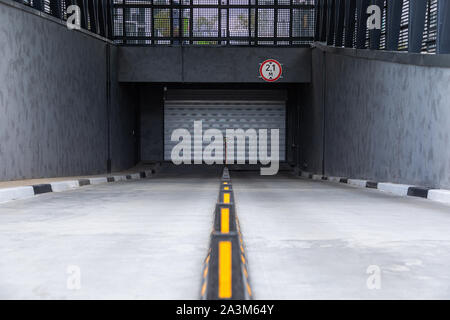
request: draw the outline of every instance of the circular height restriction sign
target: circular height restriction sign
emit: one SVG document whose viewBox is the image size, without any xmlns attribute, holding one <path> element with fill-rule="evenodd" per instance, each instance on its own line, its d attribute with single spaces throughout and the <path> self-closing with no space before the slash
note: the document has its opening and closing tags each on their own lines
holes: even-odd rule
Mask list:
<svg viewBox="0 0 450 320">
<path fill-rule="evenodd" d="M 260 69 L 260 75 L 263 80 L 270 82 L 274 82 L 278 80 L 281 77 L 282 73 L 282 67 L 280 63 L 276 60 L 272 59 L 268 59 L 261 64 Z"/>
</svg>

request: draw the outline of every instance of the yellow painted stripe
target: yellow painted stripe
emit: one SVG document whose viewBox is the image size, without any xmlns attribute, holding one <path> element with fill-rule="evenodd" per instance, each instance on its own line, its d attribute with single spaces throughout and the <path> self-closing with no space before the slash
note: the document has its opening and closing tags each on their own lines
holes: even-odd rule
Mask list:
<svg viewBox="0 0 450 320">
<path fill-rule="evenodd" d="M 229 204 L 230 202 L 230 194 L 228 193 L 224 193 L 223 196 L 223 201 L 225 204 Z"/>
<path fill-rule="evenodd" d="M 252 292 L 250 287 L 248 283 L 247 283 L 246 287 L 247 285 L 247 291 L 250 297 L 252 294 Z"/>
<path fill-rule="evenodd" d="M 208 273 L 208 268 L 210 267 L 206 267 L 204 271 L 203 278 L 207 278 L 206 277 Z"/>
<path fill-rule="evenodd" d="M 224 233 L 229 233 L 229 208 L 221 208 L 221 232 Z"/>
<path fill-rule="evenodd" d="M 231 298 L 232 294 L 232 245 L 231 241 L 219 241 L 219 279 L 218 294 L 219 298 Z"/>
<path fill-rule="evenodd" d="M 227 182 L 223 182 L 224 185 L 227 185 L 229 183 Z"/>
<path fill-rule="evenodd" d="M 224 190 L 227 190 L 225 191 L 229 190 L 229 187 L 224 187 Z"/>
<path fill-rule="evenodd" d="M 203 297 L 205 293 L 206 292 L 206 288 L 207 284 L 205 281 L 202 287 L 201 294 Z"/>
</svg>

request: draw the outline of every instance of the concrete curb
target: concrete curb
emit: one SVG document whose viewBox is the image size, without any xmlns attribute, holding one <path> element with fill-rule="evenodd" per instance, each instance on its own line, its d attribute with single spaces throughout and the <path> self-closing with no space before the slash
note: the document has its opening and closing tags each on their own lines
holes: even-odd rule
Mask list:
<svg viewBox="0 0 450 320">
<path fill-rule="evenodd" d="M 379 183 L 378 185 L 378 189 L 381 191 L 387 192 L 393 194 L 401 196 L 407 196 L 408 194 L 409 185 L 400 184 L 390 183 Z"/>
<path fill-rule="evenodd" d="M 429 190 L 428 195 L 428 199 L 435 201 L 441 202 L 445 203 L 450 204 L 450 190 L 435 189 L 433 190 Z"/>
<path fill-rule="evenodd" d="M 108 178 L 106 177 L 99 177 L 97 178 L 90 178 L 89 181 L 90 179 L 90 184 L 92 185 L 96 185 L 101 184 L 108 183 Z"/>
<path fill-rule="evenodd" d="M 32 186 L 26 186 L 24 187 L 19 187 L 3 189 L 0 189 L 0 203 L 9 202 L 7 201 L 15 200 L 19 200 L 29 198 L 35 196 L 34 190 Z"/>
<path fill-rule="evenodd" d="M 342 177 L 336 177 L 330 176 L 330 177 L 303 171 L 294 171 L 294 174 L 305 178 L 319 181 L 327 180 L 331 182 L 347 184 L 352 186 L 372 189 L 376 189 L 380 191 L 400 196 L 407 196 L 424 198 L 430 200 L 448 204 L 450 204 L 450 190 L 434 189 L 424 187 L 409 185 L 384 182 L 378 182 L 367 180 L 357 179 L 353 179 Z"/>
<path fill-rule="evenodd" d="M 360 187 L 366 187 L 367 181 L 358 179 L 348 179 L 347 184 Z"/>
<path fill-rule="evenodd" d="M 72 181 L 65 181 L 55 182 L 51 183 L 51 187 L 53 192 L 61 192 L 77 188 L 81 187 L 80 186 L 79 181 L 74 180 Z"/>
<path fill-rule="evenodd" d="M 115 182 L 131 180 L 137 180 L 151 177 L 155 174 L 155 170 L 147 170 L 144 171 L 123 175 L 110 176 L 87 178 L 76 180 L 72 180 L 52 182 L 48 184 L 43 184 L 19 187 L 0 189 L 0 203 L 4 203 L 12 201 L 30 198 L 41 194 L 53 192 L 62 192 L 76 189 L 90 185 L 96 185 Z"/>
</svg>

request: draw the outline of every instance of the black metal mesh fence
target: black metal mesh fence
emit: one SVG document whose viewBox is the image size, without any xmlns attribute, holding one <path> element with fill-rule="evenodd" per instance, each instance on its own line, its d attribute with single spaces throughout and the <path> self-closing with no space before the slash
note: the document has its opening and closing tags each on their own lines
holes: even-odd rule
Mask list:
<svg viewBox="0 0 450 320">
<path fill-rule="evenodd" d="M 63 20 L 67 19 L 66 9 L 69 5 L 78 5 L 81 10 L 81 27 L 85 29 L 109 38 L 119 44 L 134 45 L 237 45 L 296 46 L 308 45 L 313 42 L 315 29 L 315 0 L 15 0 L 29 6 Z"/>
<path fill-rule="evenodd" d="M 77 5 L 80 9 L 81 28 L 85 29 L 104 37 L 108 38 L 112 38 L 112 21 L 111 17 L 112 7 L 112 0 L 14 0 L 14 1 L 28 6 L 62 20 L 67 20 L 67 8 L 72 5 Z"/>
<path fill-rule="evenodd" d="M 389 50 L 409 51 L 411 47 L 411 19 L 410 14 L 413 1 L 408 0 L 404 0 L 400 3 L 389 0 L 380 1 L 370 0 L 354 2 L 353 11 L 351 9 L 350 0 L 316 0 L 316 12 L 319 16 L 318 23 L 316 27 L 318 32 L 314 38 L 319 41 L 326 41 L 329 45 L 333 45 L 360 48 L 370 48 L 371 41 L 379 37 L 379 45 L 376 49 L 387 50 L 389 9 L 395 7 L 397 3 L 400 5 L 399 21 L 394 22 L 399 24 L 400 30 L 396 30 L 398 37 L 398 45 L 395 49 L 391 48 Z M 427 6 L 424 15 L 423 26 L 421 20 L 420 27 L 423 27 L 423 34 L 420 34 L 421 44 L 419 41 L 419 48 L 422 53 L 437 53 L 438 21 L 439 0 L 426 0 L 420 2 Z M 368 16 L 366 13 L 367 5 L 378 3 L 382 12 L 381 31 L 379 34 L 369 32 L 365 26 Z M 338 9 L 336 4 L 345 4 L 340 10 L 345 10 L 344 15 L 344 23 L 341 36 L 345 39 L 341 43 L 337 44 L 334 37 L 338 37 L 336 27 L 339 22 L 336 13 Z M 364 31 L 362 42 L 358 43 L 357 36 L 359 32 L 358 27 L 363 27 Z M 357 3 L 362 7 L 363 2 L 366 5 L 361 12 L 357 10 Z M 324 30 L 329 31 L 332 25 L 330 34 L 326 35 Z M 346 34 L 351 38 L 345 40 Z M 359 20 L 363 24 L 358 24 Z M 347 28 L 352 32 L 347 32 Z"/>
<path fill-rule="evenodd" d="M 315 24 L 315 15 L 314 0 L 146 0 L 113 0 L 113 38 L 118 44 L 135 45 L 260 45 L 277 46 L 308 45 L 313 41 Z"/>
</svg>

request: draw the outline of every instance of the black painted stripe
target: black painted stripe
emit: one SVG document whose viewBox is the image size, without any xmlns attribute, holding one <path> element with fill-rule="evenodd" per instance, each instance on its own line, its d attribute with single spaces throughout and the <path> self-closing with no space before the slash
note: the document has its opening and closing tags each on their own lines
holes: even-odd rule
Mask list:
<svg viewBox="0 0 450 320">
<path fill-rule="evenodd" d="M 378 188 L 378 182 L 368 181 L 367 180 L 366 186 L 367 188 L 376 189 Z"/>
<path fill-rule="evenodd" d="M 90 185 L 90 180 L 86 179 L 80 179 L 79 181 L 78 179 L 79 185 L 80 187 Z"/>
<path fill-rule="evenodd" d="M 427 198 L 429 190 L 431 190 L 430 188 L 418 187 L 412 187 L 408 188 L 408 196 L 419 197 L 423 198 Z"/>
<path fill-rule="evenodd" d="M 113 177 L 107 177 L 107 181 L 110 182 L 115 182 L 115 178 Z"/>
<path fill-rule="evenodd" d="M 40 184 L 38 185 L 33 185 L 34 194 L 36 195 L 41 194 L 53 192 L 50 184 Z"/>
<path fill-rule="evenodd" d="M 346 183 L 347 185 L 348 181 L 348 178 L 341 178 L 340 181 L 340 183 Z"/>
<path fill-rule="evenodd" d="M 132 178 L 131 175 L 126 175 L 126 179 L 129 180 L 133 179 Z"/>
<path fill-rule="evenodd" d="M 327 181 L 328 179 L 328 177 L 326 176 L 322 176 L 322 180 Z"/>
</svg>

